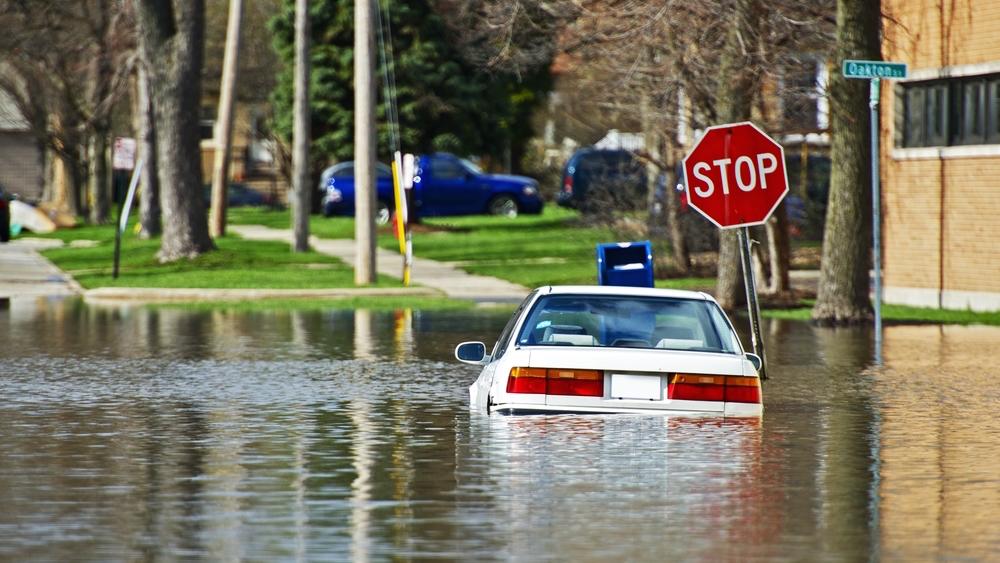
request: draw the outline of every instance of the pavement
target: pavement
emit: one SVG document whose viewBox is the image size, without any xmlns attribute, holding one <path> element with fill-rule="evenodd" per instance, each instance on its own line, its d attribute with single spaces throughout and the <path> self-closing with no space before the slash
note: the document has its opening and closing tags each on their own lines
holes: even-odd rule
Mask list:
<svg viewBox="0 0 1000 563">
<path fill-rule="evenodd" d="M 0 244 L 0 300 L 15 298 L 53 296 L 68 296 L 80 293 L 81 289 L 74 279 L 63 272 L 38 253 L 42 250 L 62 246 L 62 241 L 47 239 L 19 238 L 7 243 Z"/>
</svg>

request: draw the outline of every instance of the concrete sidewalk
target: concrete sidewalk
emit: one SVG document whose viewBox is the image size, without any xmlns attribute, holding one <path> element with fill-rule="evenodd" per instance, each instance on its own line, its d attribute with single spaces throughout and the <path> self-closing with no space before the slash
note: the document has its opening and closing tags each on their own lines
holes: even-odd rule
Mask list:
<svg viewBox="0 0 1000 563">
<path fill-rule="evenodd" d="M 23 238 L 0 244 L 0 299 L 49 296 L 66 296 L 80 293 L 81 289 L 72 277 L 64 273 L 41 255 L 37 251 L 64 245 L 60 240 Z"/>
<path fill-rule="evenodd" d="M 480 303 L 519 303 L 529 292 L 528 288 L 492 277 L 470 274 L 449 264 L 422 258 L 414 257 L 411 277 L 412 283 L 440 290 L 449 298 L 471 300 Z M 355 242 L 351 239 L 323 239 L 312 236 L 309 244 L 318 252 L 338 258 L 353 268 L 355 261 Z M 227 230 L 246 239 L 292 242 L 292 232 L 286 229 L 275 229 L 257 225 L 230 225 Z M 378 273 L 401 279 L 402 271 L 401 257 L 398 253 L 378 248 L 376 257 Z"/>
</svg>

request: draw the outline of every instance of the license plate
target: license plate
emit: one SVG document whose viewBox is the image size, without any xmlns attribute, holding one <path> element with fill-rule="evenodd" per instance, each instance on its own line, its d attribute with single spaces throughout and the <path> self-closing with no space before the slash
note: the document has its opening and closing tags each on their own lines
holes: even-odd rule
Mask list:
<svg viewBox="0 0 1000 563">
<path fill-rule="evenodd" d="M 662 400 L 662 393 L 661 378 L 657 376 L 622 374 L 611 374 L 611 398 L 622 399 L 653 400 Z"/>
</svg>

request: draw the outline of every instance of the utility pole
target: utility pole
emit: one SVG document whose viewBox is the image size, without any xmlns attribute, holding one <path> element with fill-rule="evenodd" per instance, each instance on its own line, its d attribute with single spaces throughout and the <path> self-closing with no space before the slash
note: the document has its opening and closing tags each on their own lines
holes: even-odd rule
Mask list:
<svg viewBox="0 0 1000 563">
<path fill-rule="evenodd" d="M 376 281 L 375 230 L 374 213 L 376 200 L 375 187 L 375 154 L 376 148 L 375 125 L 374 41 L 373 24 L 373 0 L 355 0 L 355 34 L 354 57 L 355 99 L 355 217 L 356 221 L 355 238 L 356 242 L 355 285 L 370 285 Z"/>
<path fill-rule="evenodd" d="M 242 0 L 229 0 L 229 15 L 219 102 L 215 133 L 215 148 L 211 197 L 211 213 L 209 225 L 210 236 L 217 238 L 225 235 L 229 170 L 232 147 L 233 114 L 235 93 L 238 71 L 238 57 L 241 35 L 241 25 L 243 6 Z"/>
<path fill-rule="evenodd" d="M 308 0 L 295 0 L 295 58 L 294 81 L 292 179 L 293 183 L 292 216 L 294 235 L 293 252 L 303 252 L 308 251 L 310 201 L 309 164 L 310 115 L 309 108 L 309 25 Z"/>
</svg>

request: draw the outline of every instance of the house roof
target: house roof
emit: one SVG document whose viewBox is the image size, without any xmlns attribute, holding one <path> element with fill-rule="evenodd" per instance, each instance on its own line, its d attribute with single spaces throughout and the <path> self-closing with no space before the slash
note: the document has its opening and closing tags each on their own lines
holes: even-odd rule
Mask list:
<svg viewBox="0 0 1000 563">
<path fill-rule="evenodd" d="M 6 91 L 0 88 L 0 131 L 25 131 L 29 129 L 29 124 L 17 107 L 14 101 Z"/>
</svg>

